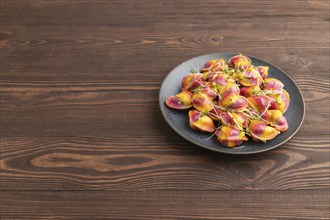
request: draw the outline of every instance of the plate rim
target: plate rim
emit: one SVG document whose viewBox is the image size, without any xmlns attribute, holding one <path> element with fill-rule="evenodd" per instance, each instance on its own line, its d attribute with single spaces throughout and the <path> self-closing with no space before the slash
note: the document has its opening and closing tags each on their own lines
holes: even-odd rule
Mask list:
<svg viewBox="0 0 330 220">
<path fill-rule="evenodd" d="M 264 152 L 269 151 L 282 145 L 291 139 L 300 129 L 302 125 L 305 118 L 306 109 L 304 96 L 303 95 L 300 89 L 293 79 L 284 71 L 282 69 L 275 65 L 269 62 L 259 58 L 255 56 L 250 55 L 246 53 L 242 54 L 250 58 L 256 59 L 271 65 L 281 71 L 287 77 L 288 77 L 297 89 L 302 99 L 302 103 L 303 109 L 302 118 L 296 130 L 287 138 L 281 142 L 270 147 L 263 149 L 263 148 L 258 150 L 249 152 L 239 151 L 227 152 L 229 151 L 221 151 L 220 147 L 219 150 L 207 147 L 193 140 L 186 137 L 168 120 L 164 111 L 162 107 L 162 105 L 166 105 L 161 101 L 161 92 L 165 82 L 172 72 L 180 66 L 189 61 L 200 57 L 207 56 L 215 56 L 221 54 L 221 55 L 240 54 L 240 53 L 227 52 L 224 52 L 220 53 L 216 53 L 204 54 L 197 56 L 191 58 L 182 62 L 172 69 L 164 78 L 159 89 L 158 99 L 159 107 L 163 117 L 169 126 L 180 136 L 189 142 L 200 147 L 214 152 L 233 155 L 244 155 L 255 154 Z M 221 148 L 226 146 L 223 146 L 220 144 Z"/>
</svg>

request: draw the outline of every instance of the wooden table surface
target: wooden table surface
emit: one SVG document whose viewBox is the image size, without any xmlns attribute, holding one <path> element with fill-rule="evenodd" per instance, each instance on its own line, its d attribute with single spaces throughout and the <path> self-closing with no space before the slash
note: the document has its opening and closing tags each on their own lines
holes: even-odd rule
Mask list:
<svg viewBox="0 0 330 220">
<path fill-rule="evenodd" d="M 329 219 L 330 181 L 329 118 L 329 1 L 268 1 L 242 0 L 220 1 L 213 0 L 201 1 L 102 0 L 96 1 L 72 0 L 1 0 L 1 207 L 1 219 L 174 219 L 252 219 L 256 218 L 277 219 Z M 215 153 L 196 147 L 176 134 L 163 119 L 158 106 L 158 93 L 162 81 L 171 69 L 191 57 L 214 52 L 241 52 L 259 57 L 270 62 L 286 71 L 300 87 L 305 98 L 306 114 L 304 124 L 294 138 L 278 148 L 264 153 L 247 156 L 233 156 Z"/>
</svg>

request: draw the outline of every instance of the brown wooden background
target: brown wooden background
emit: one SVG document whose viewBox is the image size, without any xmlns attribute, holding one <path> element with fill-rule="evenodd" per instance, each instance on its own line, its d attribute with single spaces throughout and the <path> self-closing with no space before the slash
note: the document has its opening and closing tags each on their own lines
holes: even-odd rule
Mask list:
<svg viewBox="0 0 330 220">
<path fill-rule="evenodd" d="M 188 218 L 225 219 L 281 218 L 286 219 L 329 219 L 330 180 L 329 121 L 329 1 L 253 1 L 240 0 L 222 1 L 211 0 L 203 1 L 101 0 L 97 1 L 71 0 L 1 0 L 1 198 L 1 219 L 96 219 L 110 218 L 117 219 L 184 219 Z M 160 84 L 168 72 L 183 61 L 195 56 L 214 52 L 242 52 L 262 58 L 282 68 L 296 81 L 303 93 L 306 103 L 306 116 L 303 126 L 294 138 L 279 148 L 265 153 L 248 156 L 232 156 L 213 153 L 194 146 L 174 133 L 161 116 L 157 100 Z"/>
</svg>

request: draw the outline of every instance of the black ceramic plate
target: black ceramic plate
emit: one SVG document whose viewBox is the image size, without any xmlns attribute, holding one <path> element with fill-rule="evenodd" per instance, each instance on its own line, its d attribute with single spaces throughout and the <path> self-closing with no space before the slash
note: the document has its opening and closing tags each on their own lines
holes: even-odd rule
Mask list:
<svg viewBox="0 0 330 220">
<path fill-rule="evenodd" d="M 255 66 L 263 66 L 265 65 L 270 67 L 268 77 L 275 78 L 283 82 L 284 86 L 291 98 L 290 104 L 285 114 L 289 126 L 288 130 L 282 133 L 272 140 L 265 143 L 261 142 L 256 142 L 251 140 L 244 142 L 241 146 L 234 148 L 228 148 L 224 146 L 217 140 L 215 136 L 209 139 L 210 135 L 209 133 L 202 133 L 191 129 L 189 125 L 188 115 L 188 111 L 184 110 L 176 110 L 168 108 L 165 104 L 165 99 L 169 96 L 174 95 L 181 91 L 181 84 L 183 77 L 189 73 L 192 68 L 200 69 L 207 60 L 223 58 L 226 60 L 237 54 L 231 53 L 215 53 L 199 56 L 191 59 L 184 62 L 171 71 L 164 80 L 160 88 L 159 99 L 160 108 L 163 115 L 168 124 L 181 136 L 191 142 L 201 147 L 218 152 L 232 154 L 250 154 L 262 152 L 278 147 L 293 137 L 300 127 L 304 119 L 305 109 L 303 97 L 297 86 L 291 78 L 281 70 L 273 65 L 267 62 L 257 58 L 249 56 Z"/>
</svg>

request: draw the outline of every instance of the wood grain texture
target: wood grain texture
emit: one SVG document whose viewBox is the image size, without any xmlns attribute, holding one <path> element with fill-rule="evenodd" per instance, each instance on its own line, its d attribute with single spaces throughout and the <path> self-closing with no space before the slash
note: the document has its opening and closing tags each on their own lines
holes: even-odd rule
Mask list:
<svg viewBox="0 0 330 220">
<path fill-rule="evenodd" d="M 271 192 L 256 193 L 243 191 L 226 191 L 222 192 L 198 191 L 179 192 L 175 191 L 121 192 L 80 192 L 4 192 L 1 200 L 3 203 L 1 215 L 3 219 L 109 219 L 298 219 L 329 219 L 329 211 L 326 202 L 330 199 L 327 191 L 312 190 L 296 192 L 290 191 L 285 193 Z M 20 207 L 22 210 L 18 214 L 15 207 Z"/>
<path fill-rule="evenodd" d="M 310 137 L 292 141 L 277 150 L 264 153 L 260 155 L 240 156 L 219 155 L 200 149 L 169 133 L 169 137 L 161 136 L 142 136 L 134 138 L 128 136 L 107 138 L 88 137 L 70 138 L 4 138 L 1 147 L 1 165 L 2 169 L 1 188 L 8 190 L 100 190 L 104 189 L 117 191 L 126 190 L 185 190 L 189 189 L 196 190 L 277 190 L 300 189 L 326 189 L 330 187 L 329 159 L 327 142 Z"/>
<path fill-rule="evenodd" d="M 266 1 L 248 0 L 217 1 L 213 0 L 200 1 L 104 0 L 91 1 L 79 0 L 2 0 L 0 11 L 1 26 L 0 31 L 0 107 L 0 219 L 106 219 L 191 219 L 330 219 L 330 123 L 329 74 L 330 26 L 329 1 L 321 0 Z M 194 146 L 174 133 L 162 118 L 158 105 L 158 91 L 162 81 L 168 72 L 182 62 L 195 56 L 216 52 L 241 52 L 261 58 L 281 68 L 297 83 L 303 94 L 306 104 L 306 115 L 304 123 L 299 132 L 289 141 L 277 149 L 257 155 L 243 156 L 232 156 L 212 153 Z"/>
</svg>

